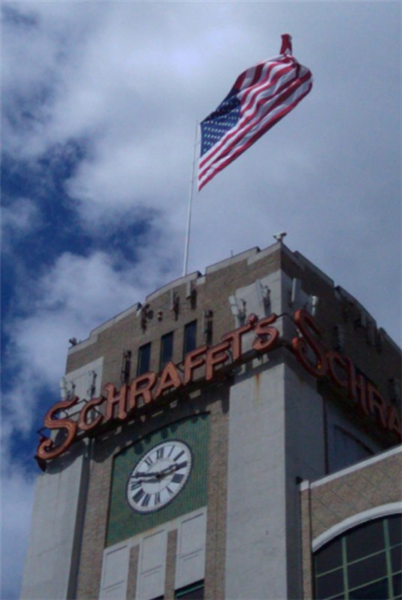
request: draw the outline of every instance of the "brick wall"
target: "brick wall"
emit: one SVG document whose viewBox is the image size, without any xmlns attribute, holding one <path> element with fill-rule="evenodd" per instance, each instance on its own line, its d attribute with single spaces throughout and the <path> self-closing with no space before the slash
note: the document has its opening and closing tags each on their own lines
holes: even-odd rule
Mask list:
<svg viewBox="0 0 402 600">
<path fill-rule="evenodd" d="M 142 423 L 138 430 L 135 422 L 105 436 L 97 438 L 93 441 L 91 468 L 78 581 L 77 599 L 95 600 L 99 597 L 103 552 L 105 547 L 113 458 L 120 451 L 134 443 L 140 437 L 159 429 L 176 420 L 181 419 L 199 412 L 209 412 L 210 431 L 209 446 L 209 466 L 207 480 L 207 504 L 208 508 L 206 577 L 205 584 L 207 597 L 215 598 L 223 597 L 226 526 L 226 480 L 228 425 L 228 386 L 221 386 L 212 390 L 206 390 L 197 399 L 184 398 L 173 410 L 166 406 L 164 411 Z M 170 534 L 168 548 L 165 598 L 172 598 L 175 572 L 175 537 Z M 136 573 L 130 571 L 129 576 L 128 594 L 131 599 L 135 597 Z M 138 558 L 138 550 L 132 549 L 130 568 L 136 569 Z"/>
<path fill-rule="evenodd" d="M 312 555 L 311 551 L 313 540 L 331 528 L 339 524 L 346 519 L 363 512 L 386 504 L 402 501 L 401 475 L 402 471 L 402 446 L 395 451 L 388 452 L 383 459 L 380 454 L 374 459 L 370 459 L 350 468 L 344 470 L 335 475 L 313 483 L 308 487 L 304 484 L 301 495 L 302 529 L 303 582 L 304 598 L 312 598 Z"/>
</svg>

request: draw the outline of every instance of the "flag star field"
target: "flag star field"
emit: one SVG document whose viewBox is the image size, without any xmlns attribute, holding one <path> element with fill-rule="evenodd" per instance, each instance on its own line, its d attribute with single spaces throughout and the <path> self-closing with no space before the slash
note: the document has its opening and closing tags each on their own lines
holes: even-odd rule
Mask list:
<svg viewBox="0 0 402 600">
<path fill-rule="evenodd" d="M 202 138 L 201 147 L 201 156 L 203 155 L 213 146 L 231 129 L 236 125 L 240 117 L 240 110 L 241 104 L 233 91 L 232 91 L 219 106 L 216 110 L 201 123 Z"/>
</svg>

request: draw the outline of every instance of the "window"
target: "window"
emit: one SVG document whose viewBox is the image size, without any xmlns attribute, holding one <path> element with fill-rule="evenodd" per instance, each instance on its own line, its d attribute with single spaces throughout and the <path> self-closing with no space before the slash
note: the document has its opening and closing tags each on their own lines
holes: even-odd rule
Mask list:
<svg viewBox="0 0 402 600">
<path fill-rule="evenodd" d="M 137 372 L 137 376 L 141 375 L 149 371 L 150 369 L 151 343 L 147 343 L 139 348 L 138 355 Z"/>
<path fill-rule="evenodd" d="M 180 599 L 181 600 L 204 600 L 204 581 L 200 581 L 180 589 L 176 591 L 175 598 L 176 600 Z"/>
<path fill-rule="evenodd" d="M 333 431 L 333 452 L 330 452 L 329 461 L 330 473 L 344 468 L 362 460 L 369 458 L 373 453 L 367 446 L 350 433 L 342 428 L 335 425 Z"/>
<path fill-rule="evenodd" d="M 189 352 L 195 349 L 196 347 L 197 320 L 188 323 L 185 327 L 184 331 L 184 335 L 183 356 L 185 356 Z"/>
<path fill-rule="evenodd" d="M 402 515 L 395 515 L 371 521 L 348 531 L 331 541 L 316 552 L 314 558 L 315 582 L 315 598 L 324 600 L 402 600 L 402 564 L 401 559 L 402 537 Z"/>
<path fill-rule="evenodd" d="M 167 363 L 172 360 L 173 354 L 173 331 L 161 337 L 161 341 L 160 364 L 161 371 Z"/>
</svg>

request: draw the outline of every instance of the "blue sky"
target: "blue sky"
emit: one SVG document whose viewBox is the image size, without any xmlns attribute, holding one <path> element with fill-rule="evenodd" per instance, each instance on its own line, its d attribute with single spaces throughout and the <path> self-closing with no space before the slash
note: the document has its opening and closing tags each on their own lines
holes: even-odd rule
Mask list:
<svg viewBox="0 0 402 600">
<path fill-rule="evenodd" d="M 401 7 L 399 2 L 52 2 L 3 2 L 2 39 L 2 387 L 2 516 L 3 572 L 1 597 L 7 600 L 18 598 L 37 471 L 33 458 L 39 429 L 46 409 L 59 398 L 69 338 L 86 339 L 90 330 L 182 273 L 189 182 L 191 175 L 195 125 L 219 105 L 242 70 L 279 52 L 281 33 L 292 33 L 295 57 L 314 72 L 314 90 L 297 108 L 195 196 L 189 270 L 205 271 L 205 266 L 255 246 L 270 246 L 274 234 L 285 229 L 287 246 L 302 253 L 360 301 L 395 341 L 401 344 L 401 169 Z"/>
</svg>

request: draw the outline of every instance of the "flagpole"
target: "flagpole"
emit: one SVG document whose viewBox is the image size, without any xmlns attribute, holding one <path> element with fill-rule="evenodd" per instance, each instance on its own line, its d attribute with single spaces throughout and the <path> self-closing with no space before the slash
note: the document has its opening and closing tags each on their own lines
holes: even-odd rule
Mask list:
<svg viewBox="0 0 402 600">
<path fill-rule="evenodd" d="M 184 277 L 187 273 L 188 264 L 189 244 L 190 239 L 191 219 L 192 212 L 193 194 L 195 173 L 196 153 L 197 143 L 198 125 L 198 121 L 196 121 L 195 136 L 193 154 L 193 159 L 192 172 L 190 184 L 189 199 L 188 208 L 187 223 L 185 245 L 184 259 L 183 272 Z"/>
</svg>

